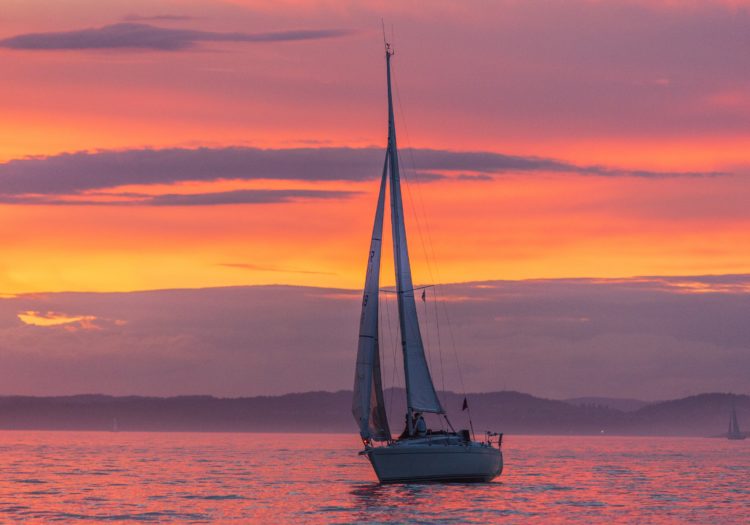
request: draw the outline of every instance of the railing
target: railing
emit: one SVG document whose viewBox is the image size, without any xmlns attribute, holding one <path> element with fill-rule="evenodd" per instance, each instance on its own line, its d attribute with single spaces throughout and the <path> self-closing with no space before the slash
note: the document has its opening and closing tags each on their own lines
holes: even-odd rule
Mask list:
<svg viewBox="0 0 750 525">
<path fill-rule="evenodd" d="M 487 430 L 485 433 L 485 441 L 490 447 L 496 442 L 498 449 L 502 448 L 503 433 L 492 432 Z M 497 438 L 497 440 L 493 442 L 493 438 Z"/>
</svg>

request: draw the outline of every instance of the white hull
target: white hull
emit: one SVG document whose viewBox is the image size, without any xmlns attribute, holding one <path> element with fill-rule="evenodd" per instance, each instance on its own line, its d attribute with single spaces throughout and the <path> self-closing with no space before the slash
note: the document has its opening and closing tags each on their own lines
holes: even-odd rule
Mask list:
<svg viewBox="0 0 750 525">
<path fill-rule="evenodd" d="M 384 447 L 369 448 L 364 452 L 368 457 L 381 483 L 406 482 L 454 481 L 477 482 L 488 482 L 501 474 L 503 466 L 503 458 L 501 450 L 486 444 L 473 442 L 465 443 L 447 442 L 441 443 L 425 439 L 400 441 Z"/>
</svg>

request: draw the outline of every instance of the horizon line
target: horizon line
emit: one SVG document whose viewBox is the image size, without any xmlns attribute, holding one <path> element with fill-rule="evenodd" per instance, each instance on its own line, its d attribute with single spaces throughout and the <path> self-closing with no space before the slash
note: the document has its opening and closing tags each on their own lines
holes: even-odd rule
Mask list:
<svg viewBox="0 0 750 525">
<path fill-rule="evenodd" d="M 181 291 L 210 290 L 248 288 L 301 288 L 355 292 L 362 291 L 361 287 L 352 288 L 281 283 L 222 285 L 208 286 L 183 286 L 171 288 L 155 288 L 111 289 L 94 291 L 87 290 L 34 291 L 14 293 L 5 293 L 0 290 L 0 300 L 28 296 L 54 294 L 118 294 Z M 570 281 L 615 281 L 692 278 L 696 279 L 722 277 L 750 277 L 750 271 L 745 272 L 715 273 L 689 274 L 663 274 L 641 275 L 611 276 L 604 277 L 598 276 L 536 277 L 531 277 L 515 279 L 505 279 L 501 278 L 435 283 L 426 283 L 431 286 L 445 286 L 505 282 L 512 283 L 533 282 Z M 395 286 L 395 283 L 386 282 L 380 287 Z M 419 283 L 421 287 L 424 283 Z"/>
</svg>

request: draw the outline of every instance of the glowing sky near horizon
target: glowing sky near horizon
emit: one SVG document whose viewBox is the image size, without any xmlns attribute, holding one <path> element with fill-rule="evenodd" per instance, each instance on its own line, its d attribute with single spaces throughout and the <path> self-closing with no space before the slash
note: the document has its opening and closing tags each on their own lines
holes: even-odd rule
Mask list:
<svg viewBox="0 0 750 525">
<path fill-rule="evenodd" d="M 70 164 L 60 154 L 87 151 L 91 156 L 165 149 L 265 148 L 292 155 L 294 149 L 384 147 L 386 131 L 385 88 L 380 17 L 392 21 L 400 146 L 418 148 L 402 160 L 406 169 L 427 150 L 496 153 L 527 159 L 552 159 L 566 166 L 482 171 L 470 165 L 409 187 L 407 208 L 415 273 L 421 282 L 452 282 L 496 279 L 750 273 L 750 161 L 750 70 L 746 66 L 750 29 L 750 4 L 743 2 L 588 2 L 439 2 L 383 5 L 375 2 L 113 1 L 6 1 L 0 27 L 0 114 L 0 292 L 6 294 L 52 291 L 114 291 L 275 283 L 352 288 L 361 286 L 380 163 L 372 163 L 372 178 L 313 177 L 290 170 L 285 176 L 264 177 L 262 171 L 245 178 L 208 168 L 200 177 L 157 181 L 128 178 L 129 163 L 115 174 Z M 59 176 L 63 189 L 25 188 L 37 168 Z M 108 185 L 65 190 L 66 179 L 106 178 Z M 121 205 L 154 197 L 152 204 Z"/>
</svg>

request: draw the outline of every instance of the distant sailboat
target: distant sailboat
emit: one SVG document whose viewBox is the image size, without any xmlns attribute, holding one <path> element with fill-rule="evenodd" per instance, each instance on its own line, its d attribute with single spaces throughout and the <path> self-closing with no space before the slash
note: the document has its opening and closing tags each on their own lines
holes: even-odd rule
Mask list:
<svg viewBox="0 0 750 525">
<path fill-rule="evenodd" d="M 730 440 L 742 440 L 746 437 L 740 430 L 736 410 L 734 403 L 732 405 L 732 411 L 730 416 L 728 433 L 727 434 L 727 438 Z"/>
<path fill-rule="evenodd" d="M 369 253 L 362 305 L 353 401 L 353 414 L 358 424 L 365 448 L 360 454 L 367 455 L 380 482 L 443 481 L 490 481 L 502 472 L 501 434 L 487 433 L 484 441 L 474 441 L 468 430 L 455 431 L 445 415 L 445 411 L 438 398 L 426 360 L 418 319 L 408 251 L 402 201 L 391 84 L 391 47 L 386 43 L 388 111 L 388 141 L 377 203 Z M 378 308 L 380 267 L 386 186 L 390 187 L 390 207 L 396 279 L 396 290 L 406 385 L 407 408 L 406 428 L 399 438 L 393 440 L 386 415 L 382 384 L 378 337 Z M 427 430 L 422 413 L 443 414 L 451 430 L 434 432 Z M 500 436 L 495 442 L 492 436 Z"/>
</svg>

